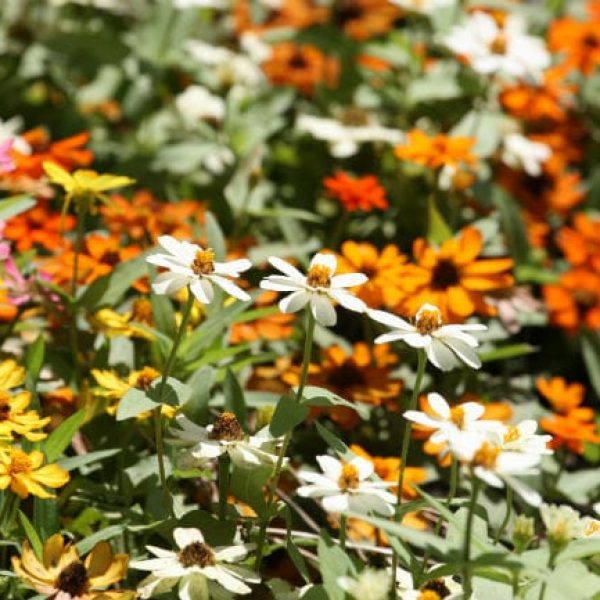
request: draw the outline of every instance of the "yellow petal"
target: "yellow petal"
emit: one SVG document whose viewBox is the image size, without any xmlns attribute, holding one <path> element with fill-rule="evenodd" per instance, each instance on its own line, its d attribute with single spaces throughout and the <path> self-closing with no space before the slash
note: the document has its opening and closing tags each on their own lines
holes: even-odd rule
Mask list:
<svg viewBox="0 0 600 600">
<path fill-rule="evenodd" d="M 75 189 L 75 180 L 65 169 L 54 163 L 45 160 L 42 165 L 45 172 L 52 182 L 62 186 L 68 193 Z"/>
<path fill-rule="evenodd" d="M 85 566 L 90 578 L 100 577 L 102 575 L 108 570 L 111 565 L 113 557 L 112 550 L 110 545 L 107 541 L 102 541 L 97 543 L 85 559 Z"/>
</svg>

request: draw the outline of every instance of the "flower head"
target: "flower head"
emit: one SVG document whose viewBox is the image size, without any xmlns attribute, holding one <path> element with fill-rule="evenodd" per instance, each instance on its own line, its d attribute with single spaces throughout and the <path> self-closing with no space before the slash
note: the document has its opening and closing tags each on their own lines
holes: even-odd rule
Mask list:
<svg viewBox="0 0 600 600">
<path fill-rule="evenodd" d="M 348 212 L 370 212 L 376 209 L 381 210 L 385 210 L 389 207 L 386 195 L 386 191 L 380 184 L 377 177 L 371 175 L 360 177 L 354 177 L 343 171 L 337 171 L 333 177 L 324 178 L 324 184 L 329 196 L 339 201 Z"/>
<path fill-rule="evenodd" d="M 332 254 L 317 253 L 310 262 L 308 273 L 304 275 L 292 265 L 277 257 L 270 257 L 268 262 L 285 275 L 271 275 L 263 279 L 260 284 L 262 288 L 279 292 L 293 292 L 279 302 L 279 306 L 282 312 L 289 313 L 299 311 L 308 303 L 315 319 L 324 326 L 334 326 L 337 321 L 337 316 L 332 304 L 333 300 L 346 308 L 358 312 L 364 312 L 366 306 L 363 301 L 357 298 L 344 288 L 357 286 L 367 281 L 367 277 L 360 273 L 348 273 L 336 275 L 337 265 L 337 258 Z"/>
<path fill-rule="evenodd" d="M 583 536 L 583 528 L 579 513 L 571 507 L 566 505 L 556 505 L 543 503 L 540 507 L 540 515 L 545 526 L 548 540 L 551 546 L 556 551 L 561 549 L 572 540 Z"/>
<path fill-rule="evenodd" d="M 8 392 L 4 390 L 0 390 L 0 437 L 10 437 L 14 434 L 22 436 L 31 442 L 39 441 L 45 438 L 46 434 L 40 430 L 50 422 L 50 417 L 41 418 L 38 412 L 34 410 L 27 410 L 31 401 L 31 393 L 27 391 L 22 391 L 12 395 Z"/>
</svg>

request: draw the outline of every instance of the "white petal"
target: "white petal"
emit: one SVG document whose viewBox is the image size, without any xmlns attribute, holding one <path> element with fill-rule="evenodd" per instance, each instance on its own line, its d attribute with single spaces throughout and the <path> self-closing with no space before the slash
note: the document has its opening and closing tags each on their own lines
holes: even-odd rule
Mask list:
<svg viewBox="0 0 600 600">
<path fill-rule="evenodd" d="M 181 579 L 179 587 L 179 596 L 180 600 L 208 600 L 209 598 L 208 587 L 206 578 L 201 573 L 192 573 Z"/>
<path fill-rule="evenodd" d="M 361 457 L 356 457 L 351 460 L 349 464 L 355 466 L 358 471 L 359 476 L 359 480 L 362 481 L 366 479 L 372 475 L 374 471 L 373 463 Z"/>
<path fill-rule="evenodd" d="M 322 499 L 322 504 L 325 510 L 331 513 L 338 514 L 343 512 L 347 512 L 349 508 L 349 501 L 348 494 L 339 494 L 335 495 L 327 496 Z"/>
<path fill-rule="evenodd" d="M 349 273 L 337 275 L 331 278 L 331 286 L 335 288 L 345 288 L 358 286 L 363 284 L 368 281 L 368 277 L 362 273 Z"/>
<path fill-rule="evenodd" d="M 443 343 L 436 339 L 434 339 L 432 343 L 426 349 L 427 356 L 431 363 L 438 368 L 444 371 L 448 371 L 457 366 L 458 362 L 453 352 L 448 349 Z"/>
<path fill-rule="evenodd" d="M 432 342 L 431 336 L 427 335 L 422 335 L 417 332 L 412 333 L 408 333 L 403 337 L 403 341 L 410 346 L 414 348 L 427 348 Z"/>
<path fill-rule="evenodd" d="M 310 299 L 310 294 L 304 290 L 299 290 L 282 299 L 279 303 L 280 310 L 284 313 L 291 313 L 299 311 L 307 304 Z"/>
<path fill-rule="evenodd" d="M 176 528 L 173 533 L 173 536 L 179 548 L 182 549 L 191 544 L 195 542 L 204 543 L 204 538 L 200 530 L 193 528 Z"/>
<path fill-rule="evenodd" d="M 191 283 L 190 289 L 193 294 L 198 301 L 203 304 L 209 304 L 212 298 L 212 293 L 210 297 L 206 294 L 205 284 L 203 286 L 203 280 L 199 279 Z"/>
<path fill-rule="evenodd" d="M 322 455 L 316 457 L 317 462 L 325 475 L 330 479 L 334 481 L 338 480 L 341 474 L 342 470 L 342 463 L 338 460 L 333 457 L 326 455 Z"/>
<path fill-rule="evenodd" d="M 407 332 L 414 332 L 416 328 L 403 319 L 386 311 L 376 310 L 368 310 L 367 313 L 370 318 L 391 328 Z"/>
<path fill-rule="evenodd" d="M 266 289 L 274 291 L 286 292 L 290 291 L 291 292 L 301 289 L 305 289 L 304 280 L 300 281 L 287 277 L 283 276 L 271 275 L 261 280 L 260 285 L 261 289 Z"/>
<path fill-rule="evenodd" d="M 169 591 L 176 585 L 178 578 L 174 577 L 168 577 L 164 578 L 151 574 L 141 582 L 138 585 L 137 590 L 139 597 L 144 600 L 150 598 L 155 595 L 163 594 Z"/>
<path fill-rule="evenodd" d="M 219 561 L 233 562 L 241 560 L 245 558 L 248 554 L 248 550 L 245 546 L 241 545 L 236 545 L 238 546 L 233 546 L 214 549 L 215 558 Z"/>
<path fill-rule="evenodd" d="M 217 275 L 210 276 L 210 281 L 214 282 L 218 286 L 231 296 L 242 301 L 247 301 L 251 299 L 250 295 L 235 284 L 235 283 L 224 277 L 221 277 Z"/>
<path fill-rule="evenodd" d="M 240 275 L 239 274 L 248 270 L 252 267 L 251 261 L 247 259 L 240 259 L 226 262 L 214 262 L 215 273 L 218 275 L 225 275 L 236 278 Z"/>
<path fill-rule="evenodd" d="M 316 265 L 321 265 L 326 267 L 330 270 L 331 274 L 335 273 L 337 269 L 337 260 L 334 254 L 317 253 L 311 260 L 309 267 L 311 268 Z"/>
<path fill-rule="evenodd" d="M 238 594 L 247 594 L 251 592 L 251 588 L 231 574 L 225 567 L 218 565 L 214 566 L 209 566 L 202 569 L 203 574 L 207 577 L 216 581 L 229 591 Z"/>
<path fill-rule="evenodd" d="M 289 263 L 277 257 L 271 256 L 268 260 L 270 264 L 290 278 L 300 281 L 304 281 L 305 277 L 298 269 Z"/>
<path fill-rule="evenodd" d="M 463 362 L 472 368 L 477 369 L 481 367 L 481 361 L 477 353 L 468 345 L 462 341 L 455 338 L 448 340 L 444 340 L 444 342 L 461 360 Z"/>
<path fill-rule="evenodd" d="M 450 408 L 448 404 L 444 398 L 438 393 L 432 392 L 427 395 L 427 399 L 428 403 L 435 412 L 441 417 L 445 419 L 449 419 L 450 415 Z"/>
<path fill-rule="evenodd" d="M 156 266 L 165 268 L 175 273 L 191 276 L 193 276 L 193 272 L 189 267 L 188 263 L 183 263 L 174 257 L 162 254 L 155 254 L 147 257 L 145 261 Z"/>
<path fill-rule="evenodd" d="M 310 299 L 310 302 L 313 315 L 318 323 L 327 327 L 336 325 L 337 320 L 337 315 L 328 297 L 324 295 L 317 294 L 313 294 Z"/>
<path fill-rule="evenodd" d="M 330 289 L 329 294 L 332 297 L 343 306 L 348 309 L 356 312 L 361 313 L 365 311 L 367 307 L 365 303 L 360 299 L 354 296 L 350 293 L 340 290 L 336 290 Z"/>
<path fill-rule="evenodd" d="M 390 332 L 376 337 L 374 341 L 375 344 L 381 344 L 394 342 L 404 340 L 404 338 L 407 334 L 403 332 Z"/>
<path fill-rule="evenodd" d="M 188 277 L 169 272 L 159 274 L 152 284 L 152 288 L 155 293 L 161 295 L 170 295 L 182 288 L 187 286 L 189 281 Z"/>
<path fill-rule="evenodd" d="M 407 411 L 402 414 L 406 419 L 424 426 L 430 428 L 435 428 L 437 429 L 440 425 L 440 421 L 432 418 L 425 413 L 418 411 Z"/>
<path fill-rule="evenodd" d="M 394 508 L 375 493 L 369 494 L 354 494 L 349 497 L 349 510 L 367 514 L 372 512 L 383 515 L 390 516 L 394 513 Z"/>
</svg>

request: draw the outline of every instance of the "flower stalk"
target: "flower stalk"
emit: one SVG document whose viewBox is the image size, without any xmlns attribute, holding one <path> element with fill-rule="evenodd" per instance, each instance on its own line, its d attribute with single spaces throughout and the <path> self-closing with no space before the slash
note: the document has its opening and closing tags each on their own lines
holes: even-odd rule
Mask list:
<svg viewBox="0 0 600 600">
<path fill-rule="evenodd" d="M 470 563 L 471 557 L 471 552 L 472 532 L 476 506 L 481 484 L 479 479 L 472 473 L 472 483 L 471 498 L 469 503 L 467 519 L 463 543 L 463 595 L 465 599 L 470 599 L 472 595 L 472 572 Z"/>
</svg>

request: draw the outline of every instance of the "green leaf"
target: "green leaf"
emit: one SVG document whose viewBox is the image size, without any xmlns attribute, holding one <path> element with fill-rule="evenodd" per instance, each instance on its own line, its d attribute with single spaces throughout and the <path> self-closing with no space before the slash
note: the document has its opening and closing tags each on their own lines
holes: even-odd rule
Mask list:
<svg viewBox="0 0 600 600">
<path fill-rule="evenodd" d="M 76 547 L 80 555 L 86 554 L 93 549 L 93 548 L 98 542 L 111 539 L 121 534 L 125 527 L 122 523 L 119 525 L 113 525 L 103 529 L 87 537 L 76 544 Z"/>
<path fill-rule="evenodd" d="M 317 548 L 319 560 L 319 566 L 323 581 L 323 585 L 327 593 L 330 600 L 344 600 L 345 594 L 338 582 L 339 578 L 355 571 L 353 564 L 347 554 L 338 546 L 334 543 L 326 531 L 322 531 Z"/>
<path fill-rule="evenodd" d="M 270 425 L 270 432 L 274 437 L 278 437 L 287 433 L 305 420 L 310 411 L 308 406 L 297 402 L 295 398 L 287 395 L 281 397 L 275 409 Z"/>
<path fill-rule="evenodd" d="M 35 528 L 24 513 L 20 509 L 18 512 L 18 519 L 25 533 L 38 560 L 42 561 L 43 551 L 43 544 Z"/>
<path fill-rule="evenodd" d="M 144 391 L 136 388 L 132 388 L 120 399 L 116 415 L 116 420 L 121 421 L 133 418 L 145 411 L 151 410 L 160 405 L 148 397 Z"/>
<path fill-rule="evenodd" d="M 34 499 L 33 524 L 41 539 L 45 540 L 60 530 L 59 516 L 58 502 L 55 498 L 43 499 L 36 497 Z"/>
<path fill-rule="evenodd" d="M 288 533 L 286 543 L 286 548 L 288 555 L 304 580 L 307 584 L 311 582 L 311 578 L 306 565 L 304 558 L 295 544 L 290 531 L 288 529 Z"/>
<path fill-rule="evenodd" d="M 272 472 L 272 467 L 268 466 L 261 466 L 250 469 L 244 469 L 234 465 L 233 466 L 230 482 L 230 492 L 236 498 L 246 503 L 250 506 L 260 515 L 264 515 L 267 509 L 264 494 L 264 487 L 269 480 Z"/>
<path fill-rule="evenodd" d="M 115 455 L 123 450 L 120 448 L 112 448 L 114 449 L 109 449 L 92 452 L 82 455 L 64 458 L 57 461 L 58 466 L 67 471 L 70 471 L 98 462 Z"/>
<path fill-rule="evenodd" d="M 514 344 L 505 346 L 480 354 L 480 358 L 483 363 L 501 360 L 506 360 L 534 353 L 538 351 L 538 348 L 525 343 L 520 344 Z"/>
<path fill-rule="evenodd" d="M 317 386 L 306 386 L 303 391 L 302 398 L 302 403 L 311 406 L 317 407 L 344 406 L 355 411 L 364 419 L 368 419 L 370 415 L 370 410 L 367 405 L 358 403 L 352 403 L 331 391 Z"/>
<path fill-rule="evenodd" d="M 183 406 L 188 402 L 192 394 L 191 388 L 187 385 L 172 377 L 168 377 L 164 386 L 161 399 L 160 394 L 160 390 L 162 386 L 162 378 L 159 378 L 152 382 L 146 396 L 152 401 L 173 406 Z"/>
<path fill-rule="evenodd" d="M 0 202 L 0 221 L 4 221 L 21 213 L 26 211 L 36 205 L 36 200 L 26 195 L 20 195 L 5 199 Z"/>
<path fill-rule="evenodd" d="M 499 210 L 501 223 L 511 251 L 511 255 L 519 266 L 525 264 L 529 261 L 530 250 L 527 233 L 519 205 L 512 196 L 499 186 L 494 186 L 492 193 L 492 201 Z"/>
<path fill-rule="evenodd" d="M 589 378 L 596 395 L 600 397 L 600 339 L 597 334 L 588 330 L 583 330 L 581 338 L 582 350 L 582 354 Z"/>
<path fill-rule="evenodd" d="M 63 452 L 69 445 L 74 435 L 80 427 L 86 415 L 86 411 L 82 409 L 71 416 L 62 423 L 57 429 L 53 431 L 43 444 L 43 450 L 46 456 L 47 462 L 51 463 L 57 460 Z"/>
<path fill-rule="evenodd" d="M 205 214 L 205 224 L 208 241 L 208 246 L 214 250 L 216 260 L 221 261 L 225 260 L 226 254 L 226 241 L 220 225 L 212 212 L 208 211 Z"/>
<path fill-rule="evenodd" d="M 27 372 L 31 377 L 34 382 L 36 382 L 44 362 L 45 352 L 45 342 L 43 334 L 39 334 L 33 343 L 27 347 L 25 358 L 25 363 Z"/>
<path fill-rule="evenodd" d="M 344 460 L 350 460 L 355 457 L 350 451 L 347 445 L 334 434 L 316 420 L 315 424 L 317 431 L 322 439 L 326 442 L 328 446 L 338 454 Z"/>
<path fill-rule="evenodd" d="M 208 406 L 211 397 L 210 393 L 215 381 L 215 370 L 211 366 L 206 366 L 194 372 L 192 376 L 185 382 L 192 391 L 191 397 L 184 408 L 185 414 L 193 421 L 199 419 L 205 412 Z"/>
<path fill-rule="evenodd" d="M 168 336 L 169 338 L 174 339 L 177 331 L 177 326 L 173 306 L 169 298 L 165 295 L 151 294 L 150 299 L 152 306 L 153 317 L 156 327 L 156 329 Z"/>
<path fill-rule="evenodd" d="M 428 222 L 427 239 L 432 242 L 439 244 L 453 237 L 452 231 L 439 211 L 433 196 L 430 196 L 428 200 Z"/>
<path fill-rule="evenodd" d="M 225 399 L 225 409 L 235 414 L 237 419 L 244 429 L 246 429 L 247 411 L 243 392 L 237 379 L 230 369 L 227 369 L 224 382 L 223 383 L 223 391 Z"/>
</svg>

